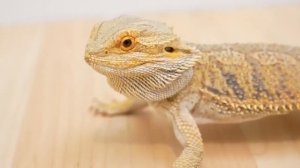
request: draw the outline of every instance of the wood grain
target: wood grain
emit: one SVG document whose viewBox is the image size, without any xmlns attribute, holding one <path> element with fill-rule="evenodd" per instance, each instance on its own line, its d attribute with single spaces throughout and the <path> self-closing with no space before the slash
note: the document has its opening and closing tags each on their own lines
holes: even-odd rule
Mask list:
<svg viewBox="0 0 300 168">
<path fill-rule="evenodd" d="M 106 101 L 123 98 L 107 85 L 104 77 L 93 71 L 83 60 L 83 55 L 90 29 L 96 21 L 82 21 L 51 23 L 32 25 L 8 26 L 0 26 L 0 48 L 1 80 L 0 84 L 1 92 L 0 97 L 1 103 L 0 116 L 0 168 L 72 168 L 76 167 L 85 168 L 114 168 L 118 167 L 127 168 L 165 168 L 170 166 L 182 148 L 175 139 L 171 126 L 163 116 L 150 109 L 143 109 L 131 115 L 106 118 L 93 116 L 88 109 L 94 97 Z M 300 168 L 300 113 L 293 113 L 288 115 L 272 117 L 257 121 L 240 124 L 218 125 L 203 125 L 199 126 L 205 142 L 205 152 L 204 167 L 211 168 L 221 167 L 236 168 L 264 168 L 268 167 L 277 168 L 287 167 L 292 168 Z M 262 9 L 247 9 L 232 11 L 215 11 L 205 12 L 197 11 L 158 15 L 146 17 L 167 22 L 185 40 L 202 43 L 245 42 L 273 42 L 300 46 L 300 6 Z"/>
</svg>

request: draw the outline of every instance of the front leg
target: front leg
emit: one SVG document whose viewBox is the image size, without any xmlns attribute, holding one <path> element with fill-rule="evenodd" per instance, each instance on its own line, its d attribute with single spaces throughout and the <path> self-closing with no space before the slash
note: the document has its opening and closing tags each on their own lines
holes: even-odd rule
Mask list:
<svg viewBox="0 0 300 168">
<path fill-rule="evenodd" d="M 196 123 L 190 112 L 196 103 L 194 99 L 187 99 L 178 102 L 174 101 L 163 103 L 168 105 L 163 108 L 167 115 L 172 121 L 176 137 L 180 141 L 184 148 L 182 152 L 173 165 L 174 168 L 200 168 L 201 164 L 203 152 L 203 144 L 201 135 Z"/>
<path fill-rule="evenodd" d="M 109 116 L 113 116 L 118 115 L 127 114 L 134 111 L 135 110 L 145 107 L 147 105 L 145 102 L 141 102 L 136 100 L 131 99 L 127 99 L 123 101 L 116 101 L 108 103 L 104 103 L 100 101 L 96 100 L 95 101 L 92 105 L 90 110 L 96 115 Z"/>
</svg>

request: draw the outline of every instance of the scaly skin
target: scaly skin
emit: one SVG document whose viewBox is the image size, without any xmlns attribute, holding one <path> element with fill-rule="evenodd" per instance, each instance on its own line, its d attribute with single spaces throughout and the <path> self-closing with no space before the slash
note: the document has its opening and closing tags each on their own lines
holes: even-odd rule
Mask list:
<svg viewBox="0 0 300 168">
<path fill-rule="evenodd" d="M 214 122 L 238 122 L 257 119 L 267 116 L 287 113 L 300 110 L 300 48 L 271 44 L 236 44 L 200 45 L 183 42 L 163 23 L 131 17 L 121 17 L 96 25 L 93 29 L 86 48 L 85 61 L 97 71 L 106 76 L 110 85 L 117 91 L 132 99 L 138 100 L 148 104 L 167 115 L 172 122 L 177 139 L 184 145 L 184 150 L 174 163 L 173 168 L 195 168 L 200 167 L 203 153 L 202 139 L 195 120 Z M 131 101 L 132 103 L 120 103 L 109 105 L 98 104 L 101 113 L 105 112 L 109 114 L 126 113 L 137 104 Z"/>
</svg>

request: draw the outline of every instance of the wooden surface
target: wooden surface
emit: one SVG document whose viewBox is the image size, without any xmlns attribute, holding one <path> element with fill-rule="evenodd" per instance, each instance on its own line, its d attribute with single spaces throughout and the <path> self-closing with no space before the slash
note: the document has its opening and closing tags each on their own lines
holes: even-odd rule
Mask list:
<svg viewBox="0 0 300 168">
<path fill-rule="evenodd" d="M 105 78 L 92 70 L 83 60 L 84 49 L 93 21 L 76 21 L 33 25 L 11 26 L 0 26 L 0 86 L 1 90 L 0 99 L 0 168 L 7 168 L 98 168 L 168 168 L 182 149 L 175 139 L 171 127 L 164 117 L 157 112 L 146 109 L 132 115 L 109 118 L 95 117 L 88 112 L 88 108 L 94 97 L 107 101 L 121 98 L 106 85 Z M 251 168 L 255 167 L 264 168 L 300 168 L 300 113 L 294 113 L 284 116 L 272 117 L 257 121 L 242 124 L 224 125 L 199 125 L 205 144 L 205 152 L 204 166 L 208 168 Z M 190 12 L 148 17 L 155 19 L 165 21 L 185 40 L 202 43 L 243 42 L 274 42 L 300 46 L 300 5 L 291 7 L 280 7 L 264 9 L 248 9 L 233 11 Z"/>
</svg>

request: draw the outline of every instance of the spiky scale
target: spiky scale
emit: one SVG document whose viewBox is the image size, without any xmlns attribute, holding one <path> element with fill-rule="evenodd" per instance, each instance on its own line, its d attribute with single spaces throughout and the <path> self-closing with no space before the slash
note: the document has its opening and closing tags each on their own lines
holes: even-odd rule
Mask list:
<svg viewBox="0 0 300 168">
<path fill-rule="evenodd" d="M 213 102 L 218 100 L 222 106 L 228 106 L 229 110 L 233 110 L 235 115 L 245 115 L 245 111 L 235 110 L 240 107 L 256 114 L 252 117 L 257 117 L 258 113 L 261 115 L 270 114 L 286 113 L 295 110 L 293 107 L 297 107 L 300 102 L 300 62 L 299 57 L 300 53 L 300 49 L 282 45 L 236 44 L 231 45 L 215 46 L 198 45 L 198 48 L 205 59 L 199 61 L 195 68 L 194 80 L 202 82 L 192 84 L 192 88 L 200 85 L 199 93 L 203 97 L 203 100 L 207 100 Z M 236 56 L 231 56 L 233 52 Z M 217 99 L 211 98 L 216 96 Z M 219 104 L 218 101 L 214 104 Z M 228 93 L 226 94 L 219 94 L 221 93 Z"/>
</svg>

